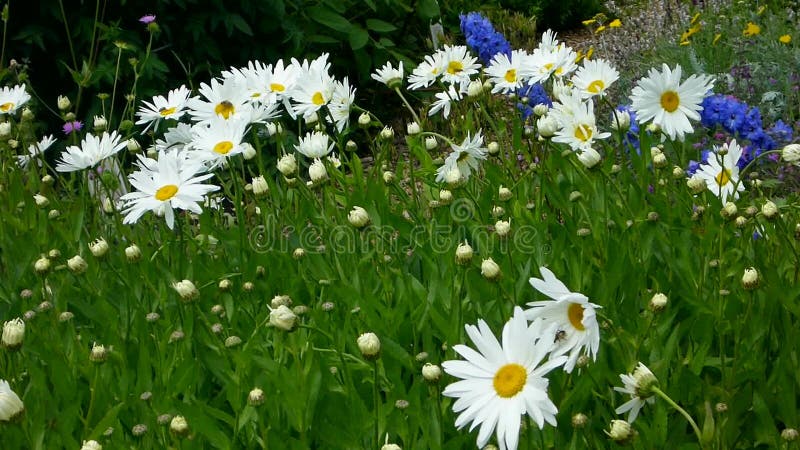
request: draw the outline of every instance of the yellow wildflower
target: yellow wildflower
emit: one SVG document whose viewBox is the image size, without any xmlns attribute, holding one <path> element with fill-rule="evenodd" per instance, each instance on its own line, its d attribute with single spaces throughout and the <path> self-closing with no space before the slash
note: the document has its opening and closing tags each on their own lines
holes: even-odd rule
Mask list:
<svg viewBox="0 0 800 450">
<path fill-rule="evenodd" d="M 757 15 L 761 15 L 764 11 L 766 9 L 766 5 L 761 5 L 757 11 Z"/>
<path fill-rule="evenodd" d="M 584 26 L 588 26 L 593 24 L 597 21 L 594 19 L 590 19 L 582 21 L 582 23 Z"/>
<path fill-rule="evenodd" d="M 689 39 L 689 37 L 690 37 L 700 31 L 701 27 L 701 25 L 699 24 L 695 24 L 686 31 L 681 35 L 681 41 L 685 41 Z"/>
<path fill-rule="evenodd" d="M 716 33 L 714 37 L 712 43 L 712 45 L 716 45 L 717 43 L 720 39 L 722 35 L 721 33 Z"/>
<path fill-rule="evenodd" d="M 606 28 L 606 26 L 604 25 L 600 25 L 595 31 L 595 33 L 599 33 L 605 30 Z"/>
<path fill-rule="evenodd" d="M 698 11 L 692 18 L 690 22 L 690 24 L 694 25 L 697 20 L 699 19 L 700 15 L 700 14 Z"/>
<path fill-rule="evenodd" d="M 686 46 L 690 45 L 690 42 L 688 40 L 684 40 L 679 43 L 680 46 Z"/>
<path fill-rule="evenodd" d="M 785 34 L 785 35 L 780 36 L 778 40 L 782 43 L 784 44 L 788 44 L 791 42 L 792 38 L 789 34 Z"/>
<path fill-rule="evenodd" d="M 743 30 L 743 35 L 747 37 L 752 36 L 754 36 L 760 34 L 761 30 L 760 26 L 752 22 L 748 22 L 748 23 L 744 31 Z"/>
<path fill-rule="evenodd" d="M 610 22 L 608 26 L 611 28 L 618 28 L 622 26 L 620 19 L 616 19 L 611 22 Z"/>
<path fill-rule="evenodd" d="M 591 56 L 592 56 L 594 51 L 594 47 L 592 45 L 587 52 L 584 59 L 589 60 Z"/>
</svg>

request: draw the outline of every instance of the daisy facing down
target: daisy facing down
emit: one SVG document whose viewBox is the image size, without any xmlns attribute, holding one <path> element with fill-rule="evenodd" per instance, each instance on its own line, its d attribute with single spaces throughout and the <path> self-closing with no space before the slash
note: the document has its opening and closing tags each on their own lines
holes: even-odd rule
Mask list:
<svg viewBox="0 0 800 450">
<path fill-rule="evenodd" d="M 739 168 L 737 164 L 742 154 L 742 149 L 735 140 L 720 147 L 715 146 L 715 152 L 709 155 L 708 159 L 699 169 L 695 174 L 705 181 L 707 188 L 713 193 L 719 197 L 723 205 L 727 202 L 729 196 L 734 199 L 738 199 L 740 191 L 744 191 L 745 187 L 739 180 Z M 724 155 L 719 155 L 719 153 L 724 153 Z"/>
<path fill-rule="evenodd" d="M 468 179 L 473 171 L 477 171 L 481 160 L 486 160 L 487 150 L 483 146 L 483 138 L 480 130 L 473 137 L 467 136 L 461 145 L 452 144 L 453 152 L 450 153 L 445 160 L 444 165 L 437 169 L 437 173 L 436 182 L 448 181 L 448 174 L 457 172 L 458 177 L 457 180 L 464 180 Z"/>
<path fill-rule="evenodd" d="M 129 176 L 130 184 L 138 190 L 120 197 L 124 202 L 125 224 L 135 223 L 148 211 L 152 211 L 159 216 L 164 216 L 170 229 L 174 228 L 174 208 L 188 210 L 201 215 L 202 210 L 198 203 L 203 202 L 208 193 L 218 190 L 218 186 L 199 183 L 213 176 L 211 173 L 196 176 L 198 172 L 205 170 L 204 165 L 196 160 L 188 159 L 182 151 L 161 152 L 158 161 L 140 155 L 138 164 L 140 169 Z"/>
<path fill-rule="evenodd" d="M 530 278 L 531 285 L 540 292 L 554 300 L 539 301 L 527 303 L 532 308 L 525 311 L 526 316 L 530 321 L 543 320 L 546 328 L 553 326 L 554 332 L 551 336 L 546 336 L 542 339 L 552 339 L 554 343 L 553 354 L 556 355 L 569 353 L 569 357 L 563 369 L 570 374 L 574 368 L 581 353 L 585 352 L 595 360 L 599 349 L 600 337 L 595 309 L 601 307 L 589 302 L 587 297 L 580 293 L 572 292 L 548 269 L 544 267 L 539 268 L 543 278 Z"/>
<path fill-rule="evenodd" d="M 522 309 L 517 307 L 512 318 L 504 325 L 501 345 L 483 320 L 479 321 L 478 326 L 467 325 L 466 330 L 478 351 L 464 345 L 454 345 L 454 350 L 466 359 L 446 361 L 442 365 L 446 373 L 462 379 L 447 386 L 442 395 L 458 399 L 453 404 L 453 412 L 460 413 L 454 425 L 459 429 L 472 422 L 470 431 L 480 426 L 477 442 L 478 448 L 484 448 L 495 429 L 499 448 L 515 450 L 518 444 L 521 416 L 527 413 L 541 429 L 545 422 L 555 426 L 557 409 L 547 395 L 548 381 L 544 376 L 553 369 L 564 364 L 567 358 L 563 356 L 553 357 L 542 363 L 553 346 L 552 340 L 545 338 L 537 339 L 537 334 L 529 329 Z M 539 327 L 543 323 L 537 322 L 532 327 Z"/>
</svg>

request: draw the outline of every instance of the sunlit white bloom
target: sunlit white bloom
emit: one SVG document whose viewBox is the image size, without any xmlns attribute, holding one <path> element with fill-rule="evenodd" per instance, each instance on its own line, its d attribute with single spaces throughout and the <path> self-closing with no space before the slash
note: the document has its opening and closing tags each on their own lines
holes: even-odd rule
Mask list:
<svg viewBox="0 0 800 450">
<path fill-rule="evenodd" d="M 540 429 L 546 422 L 555 426 L 557 409 L 548 396 L 548 380 L 544 375 L 565 363 L 565 356 L 552 356 L 544 362 L 554 343 L 548 338 L 537 338 L 544 332 L 538 328 L 543 324 L 539 321 L 533 329 L 529 329 L 523 311 L 517 306 L 512 317 L 505 325 L 502 332 L 502 344 L 497 340 L 484 320 L 479 320 L 478 326 L 466 325 L 466 331 L 478 351 L 464 345 L 455 345 L 453 349 L 465 359 L 442 362 L 443 371 L 462 380 L 449 384 L 443 391 L 443 395 L 457 399 L 453 404 L 453 411 L 458 414 L 455 425 L 459 430 L 471 422 L 470 432 L 480 426 L 477 441 L 478 448 L 484 448 L 495 430 L 498 443 L 501 449 L 515 450 L 518 444 L 521 416 L 529 415 Z"/>
<path fill-rule="evenodd" d="M 7 114 L 14 114 L 18 109 L 29 101 L 31 97 L 26 91 L 24 85 L 17 85 L 13 87 L 4 86 L 0 91 L 0 115 Z"/>
<path fill-rule="evenodd" d="M 441 111 L 444 118 L 448 118 L 451 110 L 452 103 L 463 99 L 465 92 L 451 85 L 447 89 L 446 91 L 436 93 L 435 96 L 436 99 L 431 106 L 428 112 L 428 116 L 432 116 Z"/>
<path fill-rule="evenodd" d="M 55 142 L 53 135 L 43 137 L 38 143 L 29 145 L 28 150 L 28 154 L 17 155 L 18 166 L 24 169 L 26 169 L 31 160 L 43 155 L 46 150 Z M 38 162 L 39 167 L 43 166 L 40 158 Z"/>
<path fill-rule="evenodd" d="M 606 60 L 600 59 L 585 60 L 582 65 L 572 77 L 572 84 L 580 91 L 582 98 L 590 98 L 596 96 L 604 96 L 607 90 L 619 77 L 619 72 L 613 67 Z"/>
<path fill-rule="evenodd" d="M 305 61 L 301 64 L 294 60 L 293 61 L 299 72 L 295 85 L 289 94 L 293 103 L 294 112 L 308 119 L 312 114 L 317 112 L 322 106 L 327 104 L 331 101 L 335 87 L 334 80 L 328 73 L 329 64 L 327 61 L 328 54 L 324 54 L 310 63 Z"/>
<path fill-rule="evenodd" d="M 527 303 L 532 307 L 524 312 L 529 321 L 543 320 L 546 328 L 554 324 L 555 333 L 545 339 L 554 339 L 553 355 L 570 354 L 564 368 L 565 372 L 572 372 L 581 353 L 586 353 L 595 360 L 599 349 L 600 336 L 595 309 L 601 307 L 589 302 L 587 297 L 580 293 L 570 291 L 550 270 L 544 267 L 540 267 L 541 279 L 532 277 L 529 281 L 534 288 L 553 300 L 538 301 Z"/>
<path fill-rule="evenodd" d="M 326 133 L 318 131 L 314 131 L 299 139 L 298 145 L 295 145 L 295 149 L 300 153 L 309 158 L 321 158 L 330 153 L 336 143 L 330 141 L 329 137 Z"/>
<path fill-rule="evenodd" d="M 191 144 L 192 150 L 189 155 L 205 163 L 211 169 L 215 168 L 226 161 L 230 157 L 242 153 L 244 149 L 242 142 L 247 129 L 247 124 L 242 120 L 213 119 L 209 122 L 196 125 L 192 128 L 193 139 Z"/>
<path fill-rule="evenodd" d="M 6 422 L 11 420 L 16 417 L 24 411 L 24 405 L 19 397 L 10 387 L 9 383 L 5 380 L 0 379 L 0 422 Z"/>
<path fill-rule="evenodd" d="M 200 162 L 186 158 L 180 151 L 170 151 L 161 154 L 157 161 L 139 155 L 139 170 L 129 176 L 130 183 L 137 190 L 121 197 L 124 202 L 124 224 L 136 223 L 147 211 L 152 211 L 159 216 L 164 216 L 168 227 L 172 229 L 174 225 L 174 209 L 188 210 L 196 214 L 202 214 L 202 208 L 197 204 L 203 202 L 208 193 L 218 190 L 218 186 L 199 183 L 214 175 L 210 173 L 199 175 L 205 168 Z"/>
<path fill-rule="evenodd" d="M 461 179 L 467 180 L 473 171 L 478 171 L 480 161 L 487 159 L 487 150 L 483 145 L 483 138 L 480 130 L 473 137 L 468 134 L 461 145 L 453 144 L 452 147 L 453 150 L 445 159 L 444 165 L 437 169 L 436 183 L 445 181 L 448 173 L 453 170 L 458 170 Z"/>
<path fill-rule="evenodd" d="M 442 69 L 441 76 L 443 82 L 451 84 L 468 85 L 471 80 L 471 76 L 477 74 L 481 66 L 477 61 L 477 57 L 470 55 L 467 46 L 445 46 L 442 50 Z"/>
<path fill-rule="evenodd" d="M 627 423 L 633 423 L 638 416 L 640 409 L 647 403 L 651 404 L 655 402 L 655 398 L 652 392 L 652 387 L 658 383 L 652 372 L 643 364 L 640 361 L 632 374 L 619 374 L 624 386 L 622 387 L 614 387 L 615 391 L 631 395 L 631 399 L 614 410 L 618 414 L 628 413 Z"/>
<path fill-rule="evenodd" d="M 496 93 L 501 92 L 505 94 L 514 91 L 523 86 L 525 81 L 521 75 L 520 70 L 524 62 L 529 56 L 524 50 L 513 50 L 510 57 L 504 53 L 497 53 L 493 58 L 489 65 L 485 70 L 494 86 L 491 92 Z"/>
<path fill-rule="evenodd" d="M 371 74 L 371 78 L 382 83 L 391 88 L 399 87 L 403 80 L 404 74 L 402 61 L 399 61 L 399 68 L 394 68 L 389 61 L 381 68 L 376 70 L 376 73 Z"/>
<path fill-rule="evenodd" d="M 604 139 L 610 136 L 610 132 L 601 132 L 597 127 L 593 103 L 581 100 L 580 91 L 574 90 L 571 95 L 563 95 L 561 101 L 555 103 L 549 115 L 557 121 L 560 127 L 553 138 L 553 141 L 568 144 L 572 149 L 577 151 L 591 148 L 596 139 Z"/>
<path fill-rule="evenodd" d="M 713 193 L 719 197 L 723 205 L 727 203 L 729 197 L 737 200 L 740 192 L 745 190 L 744 184 L 739 181 L 739 168 L 737 164 L 742 154 L 742 149 L 734 139 L 721 147 L 715 146 L 715 152 L 709 154 L 706 162 L 702 164 L 695 174 L 700 179 L 704 180 L 707 188 Z M 724 150 L 728 152 L 722 156 L 718 154 L 720 150 Z"/>
<path fill-rule="evenodd" d="M 160 95 L 153 97 L 152 102 L 145 101 L 136 114 L 138 118 L 137 125 L 148 124 L 142 132 L 143 133 L 163 119 L 180 119 L 184 114 L 186 110 L 186 104 L 191 93 L 184 85 L 170 91 L 166 97 Z"/>
<path fill-rule="evenodd" d="M 560 42 L 556 38 L 557 34 L 551 29 L 547 29 L 543 34 L 540 42 L 537 48 L 541 51 L 548 52 L 552 52 L 556 50 L 560 46 Z"/>
<path fill-rule="evenodd" d="M 355 99 L 355 88 L 351 87 L 346 76 L 342 82 L 335 80 L 332 97 L 328 105 L 328 111 L 336 126 L 338 131 L 341 132 L 348 126 L 351 107 Z"/>
<path fill-rule="evenodd" d="M 529 84 L 546 81 L 553 75 L 560 78 L 574 71 L 577 67 L 575 61 L 577 54 L 569 47 L 560 45 L 551 51 L 543 50 L 539 48 L 535 49 L 531 57 L 525 60 L 525 64 L 520 69 L 520 75 L 528 80 Z"/>
<path fill-rule="evenodd" d="M 426 55 L 423 60 L 412 72 L 408 78 L 409 85 L 408 90 L 414 90 L 427 87 L 434 83 L 443 72 L 443 55 L 439 52 L 437 52 L 432 55 Z"/>
<path fill-rule="evenodd" d="M 636 113 L 639 123 L 643 124 L 650 121 L 661 128 L 664 133 L 672 139 L 683 140 L 685 134 L 694 132 L 689 119 L 696 121 L 700 119 L 699 113 L 702 109 L 701 103 L 703 99 L 713 88 L 714 79 L 706 75 L 693 75 L 681 83 L 681 66 L 677 64 L 674 70 L 663 64 L 661 72 L 654 68 L 649 69 L 647 77 L 640 79 L 631 92 L 632 108 Z"/>
<path fill-rule="evenodd" d="M 80 146 L 68 146 L 62 154 L 61 159 L 56 166 L 56 170 L 60 172 L 69 172 L 82 170 L 96 165 L 105 159 L 115 154 L 126 147 L 126 142 L 121 140 L 120 136 L 114 131 L 110 133 L 104 131 L 100 137 L 89 134 L 84 137 Z"/>
<path fill-rule="evenodd" d="M 163 138 L 156 140 L 155 148 L 159 151 L 163 151 L 171 149 L 179 150 L 183 149 L 192 142 L 193 138 L 192 129 L 192 125 L 180 122 L 175 127 L 171 127 L 164 133 Z"/>
</svg>

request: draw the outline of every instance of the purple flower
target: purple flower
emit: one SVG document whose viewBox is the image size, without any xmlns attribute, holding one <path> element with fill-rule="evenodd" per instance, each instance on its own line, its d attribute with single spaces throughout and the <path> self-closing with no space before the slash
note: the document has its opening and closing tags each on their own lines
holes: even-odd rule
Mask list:
<svg viewBox="0 0 800 450">
<path fill-rule="evenodd" d="M 146 25 L 151 23 L 155 21 L 157 17 L 153 14 L 149 14 L 142 16 L 138 21 Z"/>
<path fill-rule="evenodd" d="M 71 134 L 71 133 L 80 131 L 82 129 L 83 125 L 80 121 L 69 121 L 64 124 L 62 129 L 65 134 Z"/>
</svg>

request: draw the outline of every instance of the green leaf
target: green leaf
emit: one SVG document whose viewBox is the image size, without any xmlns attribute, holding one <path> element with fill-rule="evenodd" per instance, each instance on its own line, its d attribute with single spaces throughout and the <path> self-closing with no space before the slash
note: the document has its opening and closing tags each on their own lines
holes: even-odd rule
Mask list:
<svg viewBox="0 0 800 450">
<path fill-rule="evenodd" d="M 232 23 L 234 27 L 243 33 L 249 36 L 253 36 L 253 32 L 251 28 L 241 15 L 237 14 L 233 14 L 228 16 L 228 20 Z"/>
<path fill-rule="evenodd" d="M 316 6 L 307 9 L 308 14 L 311 19 L 331 29 L 345 33 L 349 33 L 354 26 L 344 17 L 328 8 L 320 6 Z"/>
<path fill-rule="evenodd" d="M 369 35 L 365 29 L 355 26 L 350 30 L 349 36 L 348 34 L 351 49 L 355 50 L 359 50 L 365 46 L 369 39 Z"/>
<path fill-rule="evenodd" d="M 431 20 L 440 17 L 440 10 L 439 5 L 437 0 L 420 0 L 417 5 L 417 12 L 419 17 L 425 20 Z"/>
<path fill-rule="evenodd" d="M 366 19 L 366 25 L 368 29 L 381 33 L 394 31 L 398 28 L 390 23 L 377 19 Z"/>
</svg>

